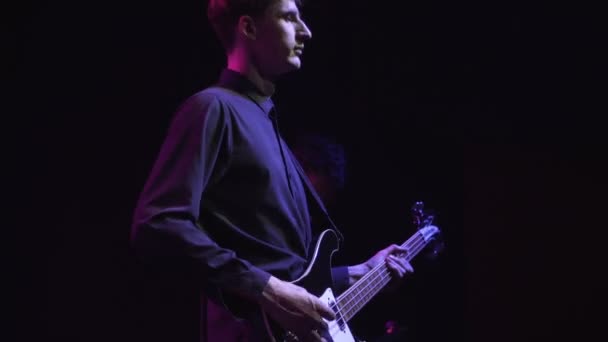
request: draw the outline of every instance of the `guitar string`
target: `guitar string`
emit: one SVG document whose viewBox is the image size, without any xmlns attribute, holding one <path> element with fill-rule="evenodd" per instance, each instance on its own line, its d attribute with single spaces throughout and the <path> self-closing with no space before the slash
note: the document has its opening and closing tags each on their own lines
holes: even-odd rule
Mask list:
<svg viewBox="0 0 608 342">
<path fill-rule="evenodd" d="M 390 281 L 391 275 L 387 268 L 382 268 L 383 264 L 379 264 L 371 271 L 367 274 L 374 272 L 374 274 L 364 278 L 374 278 L 371 282 L 366 284 L 361 290 L 365 289 L 371 286 L 373 286 L 376 293 L 385 285 Z M 423 236 L 419 234 L 421 236 L 416 236 L 406 242 L 401 246 L 403 247 L 409 244 L 414 244 L 411 248 L 412 252 L 407 255 L 409 261 L 426 245 L 426 241 L 423 239 L 419 239 Z M 340 308 L 336 310 L 337 304 L 331 306 L 332 310 L 333 310 L 340 314 L 340 318 L 345 322 L 353 316 L 347 318 L 353 311 L 357 311 L 360 307 L 356 306 L 349 306 L 343 314 L 342 312 L 347 305 L 354 300 L 360 300 L 355 296 Z M 330 336 L 334 336 L 334 334 L 341 330 L 339 324 L 333 324 L 330 329 Z M 337 298 L 336 304 L 346 295 L 346 293 Z M 364 300 L 371 299 L 372 296 L 362 298 L 362 302 Z M 380 277 L 380 284 L 375 280 Z"/>
<path fill-rule="evenodd" d="M 352 311 L 359 310 L 355 305 L 368 299 L 367 296 L 362 298 L 358 296 L 361 291 L 368 289 L 370 286 L 379 288 L 373 290 L 379 291 L 386 283 L 377 284 L 378 278 L 383 278 L 379 280 L 382 282 L 391 277 L 391 274 L 385 266 L 384 268 L 385 263 L 381 263 L 374 268 L 364 276 L 361 280 L 365 285 L 362 287 L 352 287 L 339 296 L 335 303 L 330 306 L 332 310 L 339 314 L 345 320 L 351 317 L 347 317 Z M 426 244 L 424 238 L 419 231 L 417 234 L 400 246 L 405 248 L 409 251 L 406 257 L 409 262 L 424 246 Z M 350 305 L 354 301 L 359 301 L 354 305 Z M 346 298 L 352 294 L 352 298 Z M 339 308 L 337 303 L 341 304 Z M 354 293 L 357 290 L 359 293 Z M 347 301 L 343 302 L 345 298 Z"/>
<path fill-rule="evenodd" d="M 390 280 L 392 273 L 385 267 L 381 265 L 380 268 L 376 269 L 374 273 L 365 281 L 364 286 L 358 288 L 358 293 L 351 293 L 352 297 L 348 297 L 346 302 L 337 301 L 342 305 L 339 309 L 341 317 L 344 321 L 348 321 L 361 307 L 361 303 L 365 304 L 367 302 L 385 286 Z M 418 252 L 414 249 L 420 249 L 413 246 L 412 251 L 416 253 Z M 359 294 L 363 292 L 367 293 L 362 298 Z"/>
<path fill-rule="evenodd" d="M 342 307 L 340 310 L 343 318 L 347 320 L 351 318 L 351 314 L 354 315 L 353 311 L 358 311 L 360 307 L 359 304 L 369 301 L 375 294 L 381 290 L 384 285 L 390 281 L 391 273 L 387 268 L 380 264 L 373 274 L 367 279 L 362 288 L 357 289 L 359 293 L 355 293 L 346 303 L 342 303 Z M 424 245 L 424 241 L 416 241 L 416 244 L 410 248 L 413 254 L 417 254 L 421 250 Z M 359 295 L 360 293 L 370 289 L 370 286 L 373 293 L 368 292 L 369 295 L 361 297 Z M 378 282 L 378 278 L 380 278 L 380 282 Z"/>
<path fill-rule="evenodd" d="M 366 281 L 370 278 L 374 276 L 378 269 L 382 268 L 384 265 L 384 263 L 380 263 L 382 264 L 379 264 L 359 280 L 360 283 Z M 404 247 L 407 249 L 410 249 L 406 247 L 411 244 L 417 243 L 418 240 L 419 242 L 422 235 L 419 233 L 417 233 L 413 236 L 400 247 Z M 346 297 L 352 292 L 356 291 L 359 287 L 352 287 L 348 289 L 343 293 L 343 294 L 338 297 L 338 301 L 343 298 Z M 408 253 L 408 255 L 414 254 L 412 253 Z"/>
</svg>

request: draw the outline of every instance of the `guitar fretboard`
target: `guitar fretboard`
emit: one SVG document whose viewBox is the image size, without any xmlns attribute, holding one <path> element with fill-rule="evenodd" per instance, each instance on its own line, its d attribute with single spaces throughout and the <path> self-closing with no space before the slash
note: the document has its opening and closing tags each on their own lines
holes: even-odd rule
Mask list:
<svg viewBox="0 0 608 342">
<path fill-rule="evenodd" d="M 336 304 L 339 309 L 339 317 L 346 322 L 353 318 L 366 304 L 388 284 L 392 276 L 384 263 L 381 263 L 369 272 L 336 299 Z M 413 259 L 428 243 L 430 239 L 426 239 L 422 232 L 418 231 L 400 246 L 405 248 L 408 252 L 405 258 L 409 261 Z"/>
</svg>

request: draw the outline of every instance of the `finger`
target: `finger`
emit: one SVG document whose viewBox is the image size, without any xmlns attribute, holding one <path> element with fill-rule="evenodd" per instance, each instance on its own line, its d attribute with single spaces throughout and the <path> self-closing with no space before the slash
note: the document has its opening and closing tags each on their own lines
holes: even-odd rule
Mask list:
<svg viewBox="0 0 608 342">
<path fill-rule="evenodd" d="M 406 255 L 407 255 L 408 251 L 406 248 L 395 244 L 394 244 L 390 246 L 385 250 L 387 251 L 389 255 L 394 255 L 398 256 L 403 257 Z"/>
<path fill-rule="evenodd" d="M 317 315 L 317 316 L 313 325 L 312 330 L 326 331 L 330 328 L 329 327 L 327 323 L 324 319 Z"/>
<path fill-rule="evenodd" d="M 310 333 L 311 337 L 310 340 L 312 341 L 325 342 L 327 341 L 323 338 L 321 336 L 317 330 L 312 330 L 311 335 Z"/>
<path fill-rule="evenodd" d="M 392 271 L 394 275 L 398 277 L 399 278 L 403 277 L 405 271 L 396 261 L 393 256 L 390 256 L 387 260 L 387 265 L 390 271 Z"/>
<path fill-rule="evenodd" d="M 403 265 L 406 271 L 410 273 L 413 273 L 414 271 L 414 269 L 412 265 L 408 262 L 404 260 Z"/>
<path fill-rule="evenodd" d="M 305 331 L 307 333 L 313 330 L 322 330 L 320 331 L 328 330 L 328 324 L 323 318 L 317 311 L 312 311 L 314 312 L 309 313 L 306 318 L 306 321 L 302 327 Z"/>
<path fill-rule="evenodd" d="M 397 248 L 395 248 L 392 254 L 397 256 L 400 257 L 404 257 L 408 254 L 408 250 L 405 247 L 397 246 Z"/>
<path fill-rule="evenodd" d="M 404 272 L 405 273 L 410 273 L 414 272 L 413 268 L 409 262 L 404 258 L 393 257 L 392 260 L 396 262 L 401 268 Z"/>
<path fill-rule="evenodd" d="M 322 318 L 325 318 L 321 316 L 321 313 L 317 307 L 315 307 L 313 312 L 311 314 L 308 327 L 307 331 L 316 330 L 323 331 L 327 331 L 329 328 L 328 323 Z"/>
<path fill-rule="evenodd" d="M 392 244 L 387 248 L 389 253 L 389 254 L 393 254 L 402 253 L 406 251 L 405 248 L 402 247 L 396 244 Z"/>
<path fill-rule="evenodd" d="M 321 316 L 322 317 L 328 320 L 335 320 L 335 314 L 333 310 L 325 303 L 321 300 L 315 297 L 314 298 L 314 303 L 316 312 L 318 312 Z"/>
</svg>

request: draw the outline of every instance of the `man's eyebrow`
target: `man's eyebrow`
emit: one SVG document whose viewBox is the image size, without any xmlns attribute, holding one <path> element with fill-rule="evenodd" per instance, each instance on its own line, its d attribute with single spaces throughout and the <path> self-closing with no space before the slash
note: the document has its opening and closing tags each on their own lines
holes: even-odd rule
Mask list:
<svg viewBox="0 0 608 342">
<path fill-rule="evenodd" d="M 282 10 L 281 13 L 285 14 L 289 14 L 300 15 L 303 13 L 297 9 L 290 8 L 288 9 Z"/>
</svg>

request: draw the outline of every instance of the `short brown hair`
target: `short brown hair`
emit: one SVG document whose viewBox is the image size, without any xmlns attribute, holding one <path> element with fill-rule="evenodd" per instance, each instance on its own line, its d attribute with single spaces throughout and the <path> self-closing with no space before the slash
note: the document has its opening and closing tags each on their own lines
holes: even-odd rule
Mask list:
<svg viewBox="0 0 608 342">
<path fill-rule="evenodd" d="M 265 10 L 279 0 L 208 0 L 207 15 L 210 23 L 220 41 L 226 50 L 230 50 L 234 42 L 234 30 L 240 17 L 244 15 L 255 17 L 263 14 Z M 294 0 L 299 7 L 301 3 L 301 0 Z"/>
</svg>

